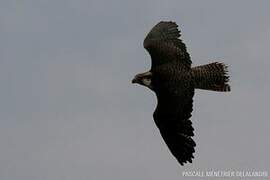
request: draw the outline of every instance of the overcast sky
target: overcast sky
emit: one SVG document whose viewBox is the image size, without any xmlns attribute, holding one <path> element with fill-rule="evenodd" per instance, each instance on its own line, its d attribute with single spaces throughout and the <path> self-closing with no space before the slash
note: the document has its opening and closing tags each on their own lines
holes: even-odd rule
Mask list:
<svg viewBox="0 0 270 180">
<path fill-rule="evenodd" d="M 119 0 L 112 1 L 98 0 L 0 0 L 0 165 L 0 180 L 116 180 L 183 179 L 182 170 L 257 170 L 270 172 L 269 109 L 270 75 L 269 71 L 270 61 L 270 1 L 264 0 L 255 1 L 239 0 L 217 1 L 173 0 L 169 1 L 139 0 L 135 1 Z M 196 90 L 192 120 L 195 128 L 195 140 L 197 144 L 194 162 L 183 167 L 179 165 L 167 148 L 155 126 L 152 115 L 156 105 L 155 95 L 146 88 L 131 84 L 131 80 L 135 74 L 146 71 L 150 68 L 150 57 L 141 44 L 147 32 L 161 20 L 171 20 L 177 22 L 182 32 L 182 38 L 186 44 L 194 66 L 215 61 L 222 61 L 230 66 L 232 93 L 221 93 Z"/>
</svg>

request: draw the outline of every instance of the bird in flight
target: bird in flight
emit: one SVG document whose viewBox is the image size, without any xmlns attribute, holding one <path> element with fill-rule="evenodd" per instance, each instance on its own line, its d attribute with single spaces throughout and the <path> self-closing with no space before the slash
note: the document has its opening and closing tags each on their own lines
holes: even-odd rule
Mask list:
<svg viewBox="0 0 270 180">
<path fill-rule="evenodd" d="M 162 21 L 153 27 L 146 37 L 143 43 L 144 47 L 150 54 L 152 62 L 151 68 L 148 72 L 137 74 L 131 82 L 145 86 L 154 91 L 157 97 L 157 106 L 154 112 L 153 116 L 155 123 L 159 129 L 162 136 L 169 149 L 181 165 L 188 162 L 192 163 L 193 156 L 196 144 L 192 138 L 194 135 L 191 119 L 193 98 L 195 89 L 200 89 L 224 92 L 230 91 L 230 87 L 228 83 L 229 79 L 227 72 L 227 66 L 219 62 L 214 62 L 209 64 L 193 67 L 191 65 L 192 61 L 184 43 L 179 39 L 180 33 L 175 22 L 166 22 Z"/>
</svg>

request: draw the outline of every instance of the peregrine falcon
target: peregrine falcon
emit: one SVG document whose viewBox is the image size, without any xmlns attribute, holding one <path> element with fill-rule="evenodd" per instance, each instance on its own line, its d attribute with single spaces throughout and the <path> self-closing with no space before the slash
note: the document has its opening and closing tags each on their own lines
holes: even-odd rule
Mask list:
<svg viewBox="0 0 270 180">
<path fill-rule="evenodd" d="M 224 92 L 230 91 L 228 71 L 225 64 L 218 62 L 214 62 L 209 64 L 193 67 L 191 65 L 192 61 L 184 43 L 179 39 L 180 33 L 175 22 L 166 22 L 162 21 L 153 27 L 146 37 L 143 44 L 145 49 L 149 52 L 152 62 L 151 68 L 148 72 L 137 74 L 131 82 L 145 86 L 154 91 L 157 97 L 157 106 L 154 112 L 153 116 L 155 123 L 159 129 L 162 137 L 172 153 L 181 165 L 188 162 L 192 163 L 193 156 L 196 144 L 192 138 L 194 135 L 191 119 L 193 98 L 195 89 L 200 89 Z"/>
</svg>

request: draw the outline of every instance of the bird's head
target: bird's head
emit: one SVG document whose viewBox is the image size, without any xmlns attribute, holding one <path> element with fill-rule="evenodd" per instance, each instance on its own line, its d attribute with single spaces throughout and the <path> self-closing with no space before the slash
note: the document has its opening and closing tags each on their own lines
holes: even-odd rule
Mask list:
<svg viewBox="0 0 270 180">
<path fill-rule="evenodd" d="M 137 74 L 132 81 L 132 83 L 137 83 L 141 85 L 145 86 L 151 89 L 153 89 L 152 84 L 152 74 L 149 70 L 148 72 Z"/>
</svg>

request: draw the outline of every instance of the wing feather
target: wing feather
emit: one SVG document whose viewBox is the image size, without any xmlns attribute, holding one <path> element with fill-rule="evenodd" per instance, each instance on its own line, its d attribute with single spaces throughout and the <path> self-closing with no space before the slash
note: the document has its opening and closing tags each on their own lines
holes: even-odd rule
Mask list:
<svg viewBox="0 0 270 180">
<path fill-rule="evenodd" d="M 167 92 L 163 94 L 157 94 L 158 100 L 158 104 L 156 109 L 154 113 L 154 118 L 156 125 L 157 125 L 164 140 L 171 152 L 182 166 L 185 162 L 192 162 L 192 158 L 194 158 L 193 153 L 195 152 L 195 148 L 196 144 L 192 138 L 194 135 L 193 130 L 192 123 L 190 119 L 192 110 L 193 97 L 194 93 L 194 88 L 184 88 L 184 90 L 179 93 L 175 94 Z"/>
<path fill-rule="evenodd" d="M 155 25 L 146 37 L 144 41 L 144 46 L 146 50 L 150 53 L 152 61 L 152 68 L 153 68 L 162 64 L 174 61 L 178 61 L 181 64 L 187 68 L 191 68 L 191 60 L 185 45 L 179 37 L 181 36 L 179 31 L 177 27 L 179 26 L 174 22 L 166 22 L 162 21 Z"/>
</svg>

